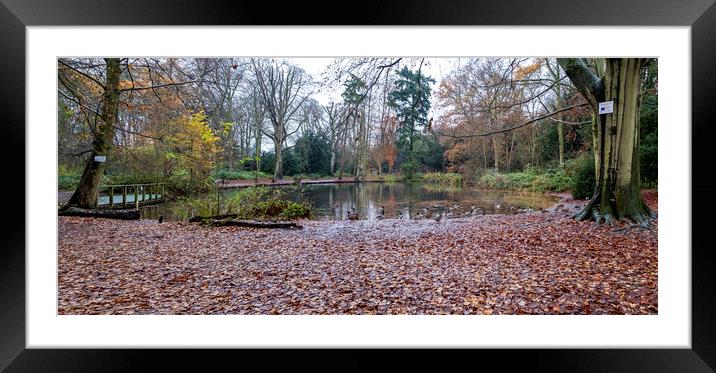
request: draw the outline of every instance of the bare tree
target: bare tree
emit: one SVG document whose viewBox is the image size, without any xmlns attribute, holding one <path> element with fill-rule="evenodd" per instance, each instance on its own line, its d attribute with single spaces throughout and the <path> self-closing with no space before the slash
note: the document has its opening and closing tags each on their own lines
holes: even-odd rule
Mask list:
<svg viewBox="0 0 716 373">
<path fill-rule="evenodd" d="M 345 126 L 345 121 L 342 120 L 344 117 L 345 106 L 339 103 L 330 102 L 329 104 L 323 107 L 325 114 L 323 117 L 324 131 L 326 133 L 330 143 L 330 172 L 332 176 L 335 171 L 335 168 L 337 152 L 340 144 L 341 137 L 341 133 Z"/>
<path fill-rule="evenodd" d="M 283 179 L 283 165 L 282 152 L 285 148 L 288 138 L 300 129 L 300 121 L 293 130 L 289 127 L 296 113 L 310 96 L 312 83 L 311 77 L 301 68 L 291 65 L 285 61 L 273 60 L 251 59 L 254 80 L 257 90 L 259 99 L 266 112 L 268 118 L 272 125 L 270 129 L 265 129 L 264 134 L 273 141 L 276 159 L 273 177 L 273 180 Z"/>
</svg>

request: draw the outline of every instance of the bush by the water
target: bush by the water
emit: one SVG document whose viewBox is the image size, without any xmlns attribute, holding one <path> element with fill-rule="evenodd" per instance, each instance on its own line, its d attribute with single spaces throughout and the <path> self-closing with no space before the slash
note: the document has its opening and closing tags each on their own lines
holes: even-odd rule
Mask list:
<svg viewBox="0 0 716 373">
<path fill-rule="evenodd" d="M 430 172 L 422 175 L 422 179 L 424 182 L 437 184 L 451 186 L 457 186 L 461 185 L 462 181 L 462 175 L 458 173 L 446 173 Z"/>
<path fill-rule="evenodd" d="M 416 181 L 417 178 L 416 175 L 420 164 L 413 162 L 406 162 L 401 164 L 400 169 L 401 167 L 401 174 L 403 181 L 409 181 L 407 182 Z"/>
<path fill-rule="evenodd" d="M 207 195 L 200 197 L 185 197 L 180 200 L 182 206 L 176 212 L 180 217 L 187 218 L 193 216 L 207 217 L 217 215 L 234 215 L 238 218 L 245 219 L 296 220 L 294 219 L 309 218 L 313 215 L 310 203 L 304 200 L 302 191 L 299 186 L 284 186 L 276 188 L 256 187 L 245 188 L 228 195 Z"/>
<path fill-rule="evenodd" d="M 587 199 L 591 197 L 594 192 L 595 184 L 595 168 L 593 156 L 576 159 L 567 164 L 567 168 L 568 172 L 571 177 L 571 189 L 573 197 L 577 199 Z"/>
<path fill-rule="evenodd" d="M 213 176 L 217 179 L 228 180 L 251 180 L 256 178 L 257 176 L 255 171 L 246 170 L 232 171 L 224 170 L 220 170 L 215 172 Z M 272 176 L 272 175 L 262 171 L 258 172 L 258 178 L 268 178 Z"/>
<path fill-rule="evenodd" d="M 477 183 L 478 187 L 487 189 L 508 190 L 522 190 L 538 192 L 549 192 L 547 191 L 561 192 L 569 189 L 571 180 L 563 169 L 551 169 L 544 171 L 532 168 L 529 168 L 521 172 L 503 173 L 487 172 L 481 176 Z"/>
<path fill-rule="evenodd" d="M 382 180 L 386 182 L 387 183 L 395 183 L 399 181 L 398 177 L 396 175 L 392 174 L 385 174 L 381 176 Z"/>
</svg>

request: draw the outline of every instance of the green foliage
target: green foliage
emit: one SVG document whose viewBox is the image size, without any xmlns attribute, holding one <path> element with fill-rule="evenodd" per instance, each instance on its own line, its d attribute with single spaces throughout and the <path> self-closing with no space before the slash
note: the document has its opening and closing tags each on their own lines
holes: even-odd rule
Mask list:
<svg viewBox="0 0 716 373">
<path fill-rule="evenodd" d="M 311 178 L 315 175 L 321 176 L 330 174 L 330 145 L 325 135 L 309 132 L 297 139 L 295 146 L 282 152 L 282 157 L 284 174 L 290 176 L 302 176 L 299 178 Z M 274 169 L 276 158 L 274 152 L 264 152 L 261 157 L 261 169 L 268 171 Z"/>
<path fill-rule="evenodd" d="M 382 180 L 383 180 L 387 183 L 395 183 L 399 181 L 398 177 L 396 175 L 392 174 L 386 174 L 382 175 Z"/>
<path fill-rule="evenodd" d="M 419 165 L 418 163 L 414 162 L 405 162 L 401 164 L 401 174 L 403 181 L 416 181 L 416 172 L 418 171 Z"/>
<path fill-rule="evenodd" d="M 67 191 L 76 189 L 80 179 L 80 175 L 58 175 L 58 190 Z"/>
<path fill-rule="evenodd" d="M 62 190 L 67 191 L 76 189 L 77 186 L 81 177 L 82 170 L 78 167 L 73 168 L 63 165 L 58 165 L 58 190 Z"/>
<path fill-rule="evenodd" d="M 428 121 L 427 116 L 430 109 L 430 101 L 431 91 L 430 84 L 436 81 L 430 77 L 424 75 L 419 71 L 413 72 L 405 67 L 398 71 L 395 83 L 395 89 L 389 94 L 389 105 L 396 113 L 399 123 L 396 133 L 397 137 L 396 144 L 399 150 L 406 155 L 410 161 L 414 161 L 415 158 L 413 153 L 417 136 L 422 128 Z"/>
<path fill-rule="evenodd" d="M 260 163 L 261 169 L 272 174 L 275 167 L 275 163 L 276 159 L 275 153 L 271 152 L 262 152 L 261 155 Z"/>
<path fill-rule="evenodd" d="M 577 199 L 588 199 L 593 195 L 596 181 L 595 180 L 595 172 L 594 157 L 590 154 L 589 156 L 585 156 L 571 161 L 565 167 L 571 178 L 571 183 L 570 185 L 573 197 Z"/>
<path fill-rule="evenodd" d="M 103 175 L 102 182 L 101 184 L 112 185 L 136 184 L 153 183 L 158 182 L 162 182 L 162 178 L 161 175 L 145 174 L 141 173 L 127 174 L 112 174 L 108 173 L 108 174 Z"/>
<path fill-rule="evenodd" d="M 362 98 L 365 94 L 366 84 L 357 76 L 351 73 L 349 78 L 344 82 L 344 92 L 342 93 L 342 97 L 345 103 L 351 105 L 357 104 L 362 101 Z"/>
<path fill-rule="evenodd" d="M 425 169 L 433 171 L 440 171 L 444 170 L 444 147 L 439 143 L 437 135 L 426 135 L 418 134 L 416 138 L 414 151 L 415 161 L 424 167 Z"/>
<path fill-rule="evenodd" d="M 226 170 L 218 170 L 214 172 L 213 176 L 215 179 L 230 180 L 253 180 L 256 176 L 256 172 L 247 170 L 230 171 Z M 259 178 L 264 178 L 271 177 L 271 174 L 264 172 L 259 172 L 258 175 Z"/>
<path fill-rule="evenodd" d="M 545 173 L 533 168 L 529 168 L 522 172 L 507 173 L 503 174 L 492 172 L 487 172 L 481 176 L 477 183 L 478 187 L 487 189 L 506 190 L 523 190 L 537 192 L 543 192 L 552 191 L 561 192 L 569 189 L 571 180 L 563 169 L 549 169 Z"/>
<path fill-rule="evenodd" d="M 225 215 L 235 215 L 240 219 L 253 219 L 292 220 L 312 217 L 312 205 L 303 199 L 303 190 L 299 187 L 283 186 L 275 188 L 257 187 L 244 188 L 227 195 L 208 195 L 200 197 L 184 197 L 181 204 L 184 208 L 176 212 L 178 216 L 185 218 L 192 216 L 204 216 Z M 188 212 L 185 206 L 189 207 Z"/>
<path fill-rule="evenodd" d="M 291 149 L 296 161 L 296 171 L 303 174 L 311 174 L 326 175 L 330 173 L 330 144 L 327 138 L 322 134 L 317 134 L 313 132 L 308 132 L 296 140 L 295 148 Z"/>
<path fill-rule="evenodd" d="M 536 157 L 535 162 L 545 167 L 558 165 L 559 153 L 558 128 L 557 124 L 547 120 L 540 122 L 535 140 L 536 146 Z M 572 157 L 576 157 L 587 149 L 591 147 L 591 130 L 592 126 L 590 117 L 579 118 L 579 122 L 590 122 L 575 126 L 564 125 L 564 144 L 565 160 Z"/>
<path fill-rule="evenodd" d="M 461 185 L 462 181 L 462 175 L 458 173 L 426 173 L 422 175 L 422 179 L 424 182 L 442 185 L 451 186 L 457 186 Z"/>
<path fill-rule="evenodd" d="M 254 205 L 251 215 L 256 218 L 267 218 L 283 220 L 294 220 L 302 218 L 309 218 L 311 215 L 311 208 L 309 204 L 304 202 L 300 203 L 277 199 L 271 199 L 266 201 L 262 201 Z"/>
</svg>

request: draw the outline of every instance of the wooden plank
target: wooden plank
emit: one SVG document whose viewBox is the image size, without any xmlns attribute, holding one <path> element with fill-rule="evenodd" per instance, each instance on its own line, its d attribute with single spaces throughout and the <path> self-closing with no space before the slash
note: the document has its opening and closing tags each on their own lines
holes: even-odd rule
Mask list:
<svg viewBox="0 0 716 373">
<path fill-rule="evenodd" d="M 109 197 L 110 195 L 109 204 L 110 208 L 113 208 L 114 206 L 114 188 L 115 187 L 111 186 L 109 188 Z"/>
</svg>

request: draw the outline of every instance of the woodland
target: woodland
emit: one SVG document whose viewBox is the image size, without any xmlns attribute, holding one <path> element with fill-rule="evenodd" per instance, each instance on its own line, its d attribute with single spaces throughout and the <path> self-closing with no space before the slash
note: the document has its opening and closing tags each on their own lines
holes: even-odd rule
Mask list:
<svg viewBox="0 0 716 373">
<path fill-rule="evenodd" d="M 649 58 L 228 58 L 161 58 L 58 58 L 58 313 L 63 314 L 657 314 L 658 160 L 658 59 Z"/>
</svg>

